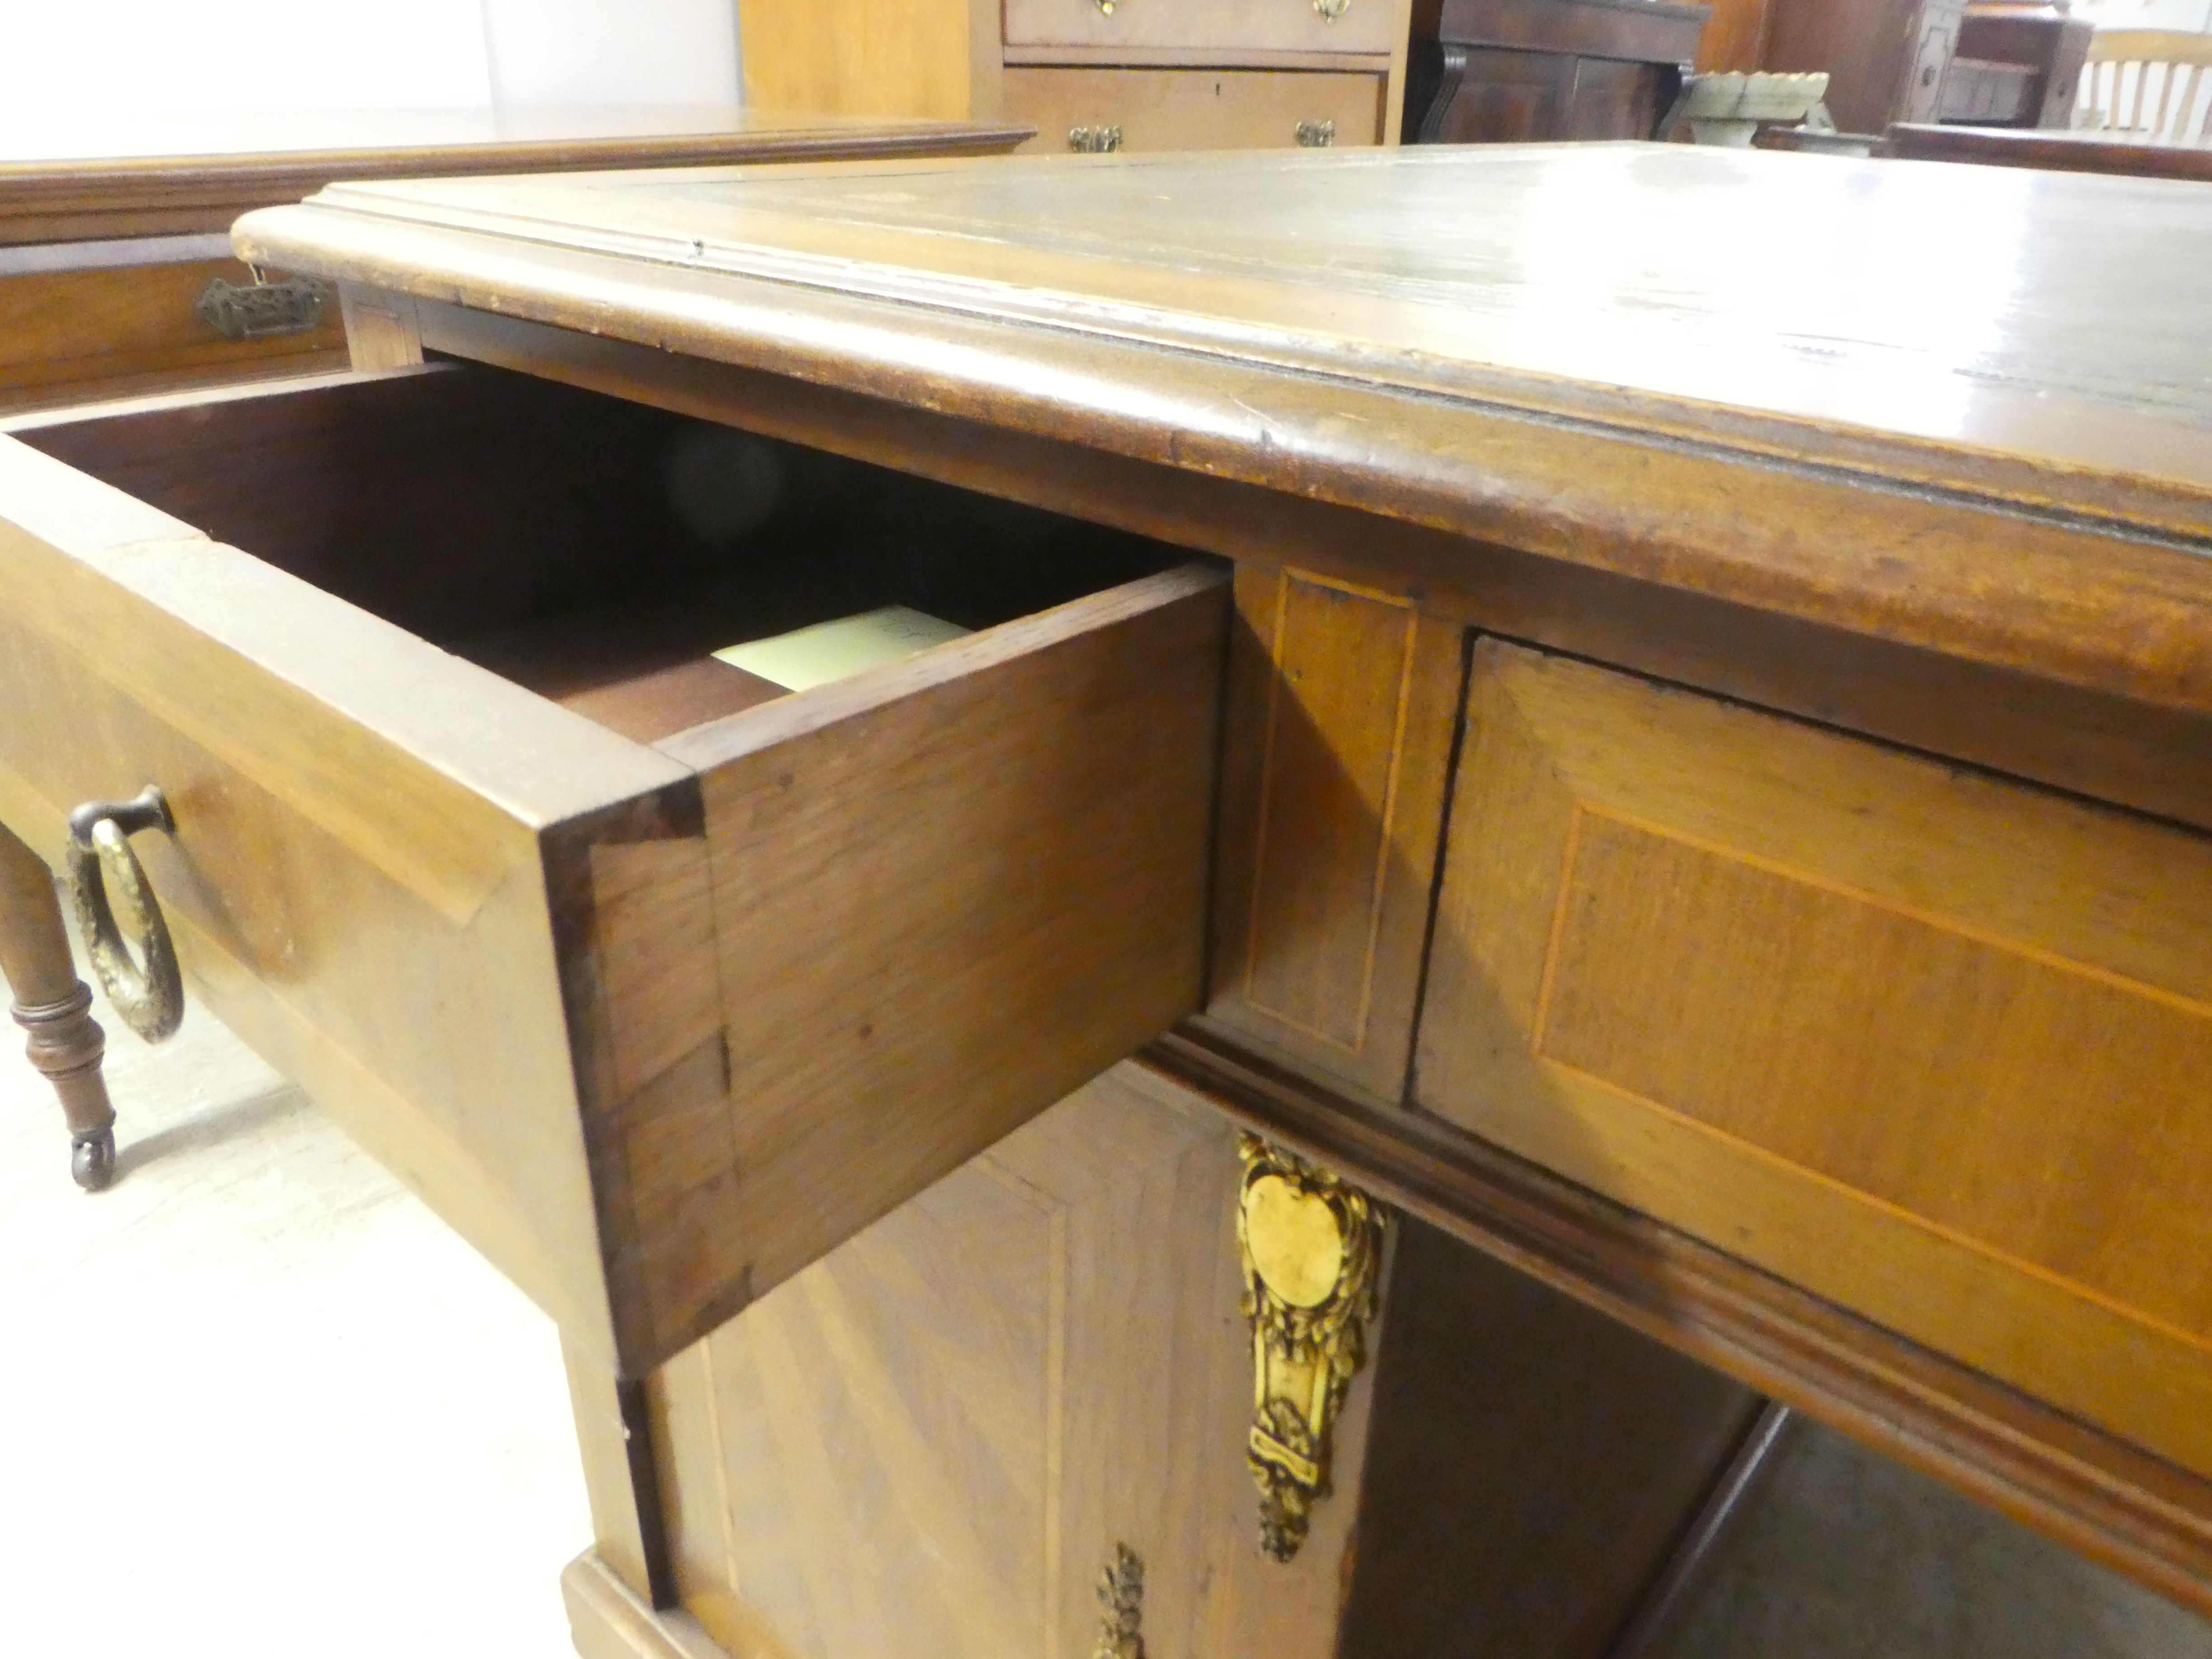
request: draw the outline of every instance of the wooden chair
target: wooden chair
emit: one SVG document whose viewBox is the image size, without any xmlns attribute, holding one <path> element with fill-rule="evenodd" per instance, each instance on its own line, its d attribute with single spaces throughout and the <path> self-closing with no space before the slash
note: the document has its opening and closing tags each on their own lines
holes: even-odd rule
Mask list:
<svg viewBox="0 0 2212 1659">
<path fill-rule="evenodd" d="M 2075 125 L 2078 130 L 2117 133 L 2139 142 L 2212 147 L 2212 85 L 2205 71 L 2212 64 L 2212 35 L 2158 30 L 2100 30 L 2090 43 Z"/>
</svg>

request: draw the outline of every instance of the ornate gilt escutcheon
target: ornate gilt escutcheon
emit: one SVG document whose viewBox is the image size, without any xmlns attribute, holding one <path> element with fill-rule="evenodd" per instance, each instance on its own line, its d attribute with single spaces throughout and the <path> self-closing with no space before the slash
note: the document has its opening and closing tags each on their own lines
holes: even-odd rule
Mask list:
<svg viewBox="0 0 2212 1659">
<path fill-rule="evenodd" d="M 1365 1328 L 1377 1308 L 1384 1214 L 1370 1197 L 1293 1154 L 1247 1134 L 1239 1142 L 1243 1168 L 1237 1220 L 1244 1283 L 1243 1310 L 1253 1328 L 1255 1417 L 1249 1436 L 1248 1461 L 1261 1493 L 1261 1547 L 1276 1561 L 1291 1560 L 1306 1538 L 1313 1504 L 1329 1493 L 1332 1432 L 1352 1377 L 1364 1360 Z"/>
<path fill-rule="evenodd" d="M 1143 1562 L 1126 1543 L 1116 1544 L 1115 1559 L 1103 1570 L 1096 1592 L 1102 1613 L 1101 1632 L 1091 1659 L 1146 1659 L 1141 1632 L 1141 1607 L 1144 1577 Z"/>
<path fill-rule="evenodd" d="M 1343 15 L 1349 9 L 1352 0 L 1313 0 L 1314 9 L 1327 22 L 1333 23 Z"/>
</svg>

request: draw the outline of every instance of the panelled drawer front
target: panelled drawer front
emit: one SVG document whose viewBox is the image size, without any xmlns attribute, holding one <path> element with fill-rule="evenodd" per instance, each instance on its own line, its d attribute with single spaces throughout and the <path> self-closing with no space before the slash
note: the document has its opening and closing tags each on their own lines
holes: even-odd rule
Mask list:
<svg viewBox="0 0 2212 1659">
<path fill-rule="evenodd" d="M 705 726 L 655 750 L 611 732 L 7 437 L 0 441 L 0 817 L 56 863 L 70 806 L 160 784 L 175 807 L 177 836 L 138 839 L 196 997 L 305 1087 L 597 1355 L 638 1375 L 1198 1006 L 1226 579 L 1196 566 L 1137 580 Z M 249 410 L 370 399 L 368 431 L 435 428 L 437 387 L 466 383 L 458 373 L 228 398 L 148 417 L 173 423 L 135 451 L 220 490 Z M 356 453 L 303 412 L 316 465 Z M 298 475 L 264 473 L 289 515 L 313 496 Z M 341 461 L 312 482 L 342 504 L 362 486 Z"/>
<path fill-rule="evenodd" d="M 1008 67 L 1003 76 L 1003 94 L 1007 118 L 1037 126 L 1038 135 L 1020 148 L 1042 152 L 1085 148 L 1073 136 L 1079 131 L 1118 133 L 1117 149 L 1128 151 L 1291 147 L 1326 136 L 1334 146 L 1368 146 L 1381 142 L 1384 76 L 1354 73 L 1291 71 Z"/>
<path fill-rule="evenodd" d="M 1314 0 L 1114 0 L 1110 7 L 1098 0 L 1005 0 L 1005 41 L 1010 46 L 1069 46 L 1390 53 L 1400 43 L 1392 37 L 1397 10 L 1382 0 L 1352 0 L 1340 8 L 1317 6 Z"/>
<path fill-rule="evenodd" d="M 1576 662 L 1485 640 L 1476 649 L 1417 1058 L 1420 1106 L 2196 1470 L 2212 1474 L 2212 842 L 2166 826 Z"/>
</svg>

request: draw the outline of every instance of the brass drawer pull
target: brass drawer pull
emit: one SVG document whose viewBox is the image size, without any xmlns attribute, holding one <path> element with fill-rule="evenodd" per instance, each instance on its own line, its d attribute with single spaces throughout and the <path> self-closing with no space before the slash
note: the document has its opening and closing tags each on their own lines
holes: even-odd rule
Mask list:
<svg viewBox="0 0 2212 1659">
<path fill-rule="evenodd" d="M 1333 23 L 1337 21 L 1348 10 L 1352 0 L 1313 0 L 1314 9 L 1322 18 L 1325 22 Z"/>
<path fill-rule="evenodd" d="M 1067 139 L 1068 149 L 1073 152 L 1083 154 L 1104 154 L 1120 151 L 1123 140 L 1122 129 L 1117 125 L 1108 126 L 1078 126 L 1071 128 Z"/>
<path fill-rule="evenodd" d="M 151 786 L 128 803 L 87 802 L 70 813 L 67 874 L 71 901 L 94 971 L 117 1015 L 148 1043 L 162 1042 L 176 1031 L 183 1013 L 183 989 L 173 945 L 156 900 L 126 837 L 149 828 L 174 835 L 174 820 L 160 790 Z M 136 939 L 143 968 L 133 959 L 108 898 L 108 880 L 112 879 Z"/>
<path fill-rule="evenodd" d="M 247 341 L 309 331 L 318 325 L 331 293 L 325 284 L 311 277 L 295 276 L 276 282 L 260 280 L 241 287 L 219 276 L 210 280 L 195 304 L 196 315 L 222 335 L 233 341 Z"/>
<path fill-rule="evenodd" d="M 1296 143 L 1300 148 L 1326 148 L 1333 145 L 1336 130 L 1334 118 L 1323 120 L 1301 120 L 1295 124 L 1294 133 Z"/>
</svg>

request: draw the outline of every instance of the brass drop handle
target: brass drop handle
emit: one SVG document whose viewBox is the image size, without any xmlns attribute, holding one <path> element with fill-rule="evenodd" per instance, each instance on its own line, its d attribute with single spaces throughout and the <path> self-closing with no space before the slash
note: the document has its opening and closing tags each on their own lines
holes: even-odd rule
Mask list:
<svg viewBox="0 0 2212 1659">
<path fill-rule="evenodd" d="M 160 788 L 150 786 L 129 802 L 86 802 L 70 813 L 66 875 L 73 908 L 95 973 L 115 1012 L 135 1033 L 151 1044 L 173 1035 L 184 1013 L 181 977 L 170 933 L 142 866 L 129 845 L 128 836 L 150 829 L 174 835 L 174 819 Z M 108 896 L 111 880 L 137 942 L 139 961 L 134 961 Z"/>
<path fill-rule="evenodd" d="M 1314 10 L 1322 16 L 1325 22 L 1333 23 L 1337 21 L 1348 10 L 1352 0 L 1313 0 Z"/>
<path fill-rule="evenodd" d="M 1123 136 L 1121 126 L 1117 125 L 1106 126 L 1077 126 L 1070 128 L 1066 145 L 1071 152 L 1084 154 L 1107 154 L 1119 151 L 1122 146 Z"/>
<path fill-rule="evenodd" d="M 1297 146 L 1305 148 L 1324 148 L 1333 146 L 1335 135 L 1335 124 L 1333 118 L 1322 120 L 1299 120 L 1294 125 L 1294 137 Z"/>
</svg>

